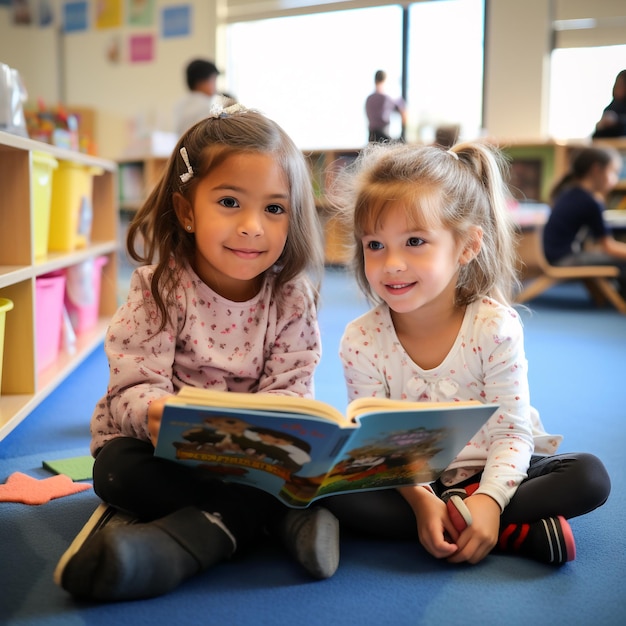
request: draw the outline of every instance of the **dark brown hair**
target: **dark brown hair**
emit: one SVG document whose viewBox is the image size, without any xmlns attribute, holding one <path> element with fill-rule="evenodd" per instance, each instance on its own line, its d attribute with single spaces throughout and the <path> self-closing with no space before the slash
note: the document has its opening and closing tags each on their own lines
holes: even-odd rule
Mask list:
<svg viewBox="0 0 626 626">
<path fill-rule="evenodd" d="M 309 170 L 302 153 L 280 126 L 260 113 L 238 106 L 237 111 L 209 117 L 188 129 L 178 142 L 167 164 L 164 174 L 130 224 L 127 235 L 127 247 L 130 258 L 142 264 L 157 264 L 152 278 L 151 291 L 161 315 L 161 329 L 168 319 L 168 309 L 179 279 L 179 269 L 192 261 L 195 251 L 195 237 L 184 230 L 178 220 L 174 207 L 174 194 L 179 193 L 192 204 L 198 182 L 227 157 L 237 153 L 261 153 L 273 155 L 284 171 L 288 181 L 291 208 L 287 239 L 283 253 L 274 266 L 266 271 L 274 275 L 276 293 L 280 293 L 282 286 L 300 274 L 307 273 L 313 278 L 315 294 L 323 271 L 324 252 L 322 232 L 316 209 Z M 180 152 L 185 147 L 194 175 L 184 182 L 180 179 L 188 170 Z M 173 258 L 175 269 L 169 266 Z"/>
<path fill-rule="evenodd" d="M 589 174 L 594 166 L 599 165 L 603 168 L 607 167 L 613 162 L 621 159 L 620 155 L 615 149 L 606 147 L 590 147 L 581 149 L 573 159 L 569 169 L 557 182 L 553 187 L 550 193 L 550 201 L 553 204 L 563 192 L 575 185 Z"/>
</svg>

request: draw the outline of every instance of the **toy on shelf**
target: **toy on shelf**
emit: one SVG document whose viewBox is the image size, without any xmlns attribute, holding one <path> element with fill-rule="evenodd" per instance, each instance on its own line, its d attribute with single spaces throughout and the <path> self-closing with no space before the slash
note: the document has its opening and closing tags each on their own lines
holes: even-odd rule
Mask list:
<svg viewBox="0 0 626 626">
<path fill-rule="evenodd" d="M 46 143 L 67 149 L 90 154 L 96 154 L 95 147 L 91 138 L 81 128 L 81 122 L 80 115 L 59 104 L 55 109 L 47 108 L 43 101 L 39 99 L 35 110 L 29 109 L 25 110 L 26 125 L 29 137 Z"/>
</svg>

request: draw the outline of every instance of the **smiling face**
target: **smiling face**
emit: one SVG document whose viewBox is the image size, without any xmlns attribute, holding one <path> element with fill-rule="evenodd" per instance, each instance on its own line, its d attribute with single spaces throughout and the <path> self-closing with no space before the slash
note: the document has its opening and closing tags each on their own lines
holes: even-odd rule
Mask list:
<svg viewBox="0 0 626 626">
<path fill-rule="evenodd" d="M 426 306 L 440 303 L 445 306 L 453 306 L 459 266 L 469 261 L 473 255 L 471 247 L 465 249 L 455 240 L 451 231 L 440 225 L 424 227 L 409 222 L 404 206 L 392 203 L 384 212 L 372 230 L 366 232 L 362 240 L 366 277 L 374 292 L 396 313 L 409 313 Z"/>
<path fill-rule="evenodd" d="M 176 205 L 178 218 L 186 232 L 194 234 L 196 247 L 194 268 L 199 277 L 211 288 L 224 297 L 234 301 L 244 301 L 254 296 L 259 290 L 264 272 L 273 266 L 282 254 L 287 238 L 291 208 L 289 188 L 285 174 L 272 155 L 260 153 L 236 153 L 228 156 L 208 173 L 198 184 L 194 194 L 193 207 L 179 195 Z"/>
</svg>

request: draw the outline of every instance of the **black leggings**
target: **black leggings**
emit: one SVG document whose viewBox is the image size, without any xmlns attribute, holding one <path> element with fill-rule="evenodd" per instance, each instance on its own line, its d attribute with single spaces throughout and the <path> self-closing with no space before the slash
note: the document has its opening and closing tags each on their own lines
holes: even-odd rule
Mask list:
<svg viewBox="0 0 626 626">
<path fill-rule="evenodd" d="M 93 472 L 94 489 L 97 495 L 107 503 L 135 515 L 142 521 L 151 521 L 188 506 L 195 506 L 206 512 L 219 514 L 230 531 L 237 539 L 238 552 L 260 536 L 265 528 L 277 522 L 287 510 L 275 497 L 255 488 L 228 484 L 217 480 L 201 469 L 154 456 L 154 449 L 151 443 L 128 437 L 119 437 L 109 441 L 96 455 Z"/>
<path fill-rule="evenodd" d="M 527 477 L 522 483 L 501 516 L 501 529 L 512 523 L 529 523 L 545 518 L 560 515 L 570 518 L 587 513 L 601 505 L 607 500 L 610 490 L 610 479 L 602 462 L 595 456 L 585 453 L 573 453 L 542 457 L 537 456 L 532 458 Z M 334 496 L 324 499 L 324 505 L 334 513 L 344 527 L 353 531 L 383 538 L 412 539 L 417 537 L 417 528 L 415 516 L 410 506 L 396 490 L 380 490 Z M 431 485 L 437 495 L 447 488 L 437 481 Z M 454 487 L 463 487 L 480 480 L 480 474 Z"/>
</svg>

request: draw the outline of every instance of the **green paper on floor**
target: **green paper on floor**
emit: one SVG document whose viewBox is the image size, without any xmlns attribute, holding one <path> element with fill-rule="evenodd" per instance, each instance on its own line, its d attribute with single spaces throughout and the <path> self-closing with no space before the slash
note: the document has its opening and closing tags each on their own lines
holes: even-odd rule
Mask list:
<svg viewBox="0 0 626 626">
<path fill-rule="evenodd" d="M 62 459 L 43 461 L 43 467 L 51 471 L 56 474 L 62 474 L 68 476 L 74 481 L 87 480 L 92 478 L 92 474 L 94 459 L 91 455 L 87 455 Z"/>
</svg>

